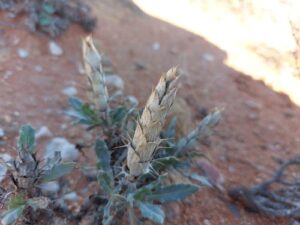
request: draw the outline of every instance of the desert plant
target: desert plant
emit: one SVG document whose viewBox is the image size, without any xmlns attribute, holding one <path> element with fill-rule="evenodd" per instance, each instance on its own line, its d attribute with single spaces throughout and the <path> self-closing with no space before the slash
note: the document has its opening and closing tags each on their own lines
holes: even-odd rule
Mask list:
<svg viewBox="0 0 300 225">
<path fill-rule="evenodd" d="M 193 183 L 189 179 L 188 169 L 192 167 L 192 163 L 199 153 L 190 150 L 190 145 L 199 137 L 205 137 L 219 121 L 221 112 L 215 111 L 205 117 L 198 127 L 185 137 L 176 141 L 175 137 L 176 127 L 176 118 L 173 118 L 165 131 L 163 130 L 164 122 L 169 110 L 173 103 L 176 95 L 178 79 L 180 75 L 178 69 L 173 68 L 163 75 L 149 98 L 141 116 L 135 106 L 127 105 L 124 96 L 118 101 L 109 97 L 101 64 L 101 56 L 94 45 L 92 40 L 89 36 L 83 42 L 83 55 L 87 76 L 93 92 L 93 105 L 85 103 L 75 98 L 70 99 L 71 110 L 66 112 L 89 130 L 99 127 L 103 129 L 97 133 L 97 138 L 94 147 L 98 161 L 97 165 L 98 171 L 98 182 L 102 189 L 99 193 L 103 198 L 103 191 L 106 199 L 98 208 L 97 220 L 102 220 L 102 224 L 110 224 L 122 215 L 127 212 L 130 224 L 139 224 L 140 222 L 136 215 L 138 209 L 143 217 L 160 224 L 164 223 L 165 215 L 160 204 L 181 200 L 198 190 L 199 186 Z M 171 185 L 170 174 L 176 174 L 179 180 L 187 181 L 183 183 L 176 182 Z"/>
<path fill-rule="evenodd" d="M 86 31 L 91 32 L 95 26 L 96 22 L 96 19 L 90 16 L 90 8 L 84 3 L 79 0 L 74 1 L 66 0 L 26 0 L 22 1 L 16 0 L 2 0 L 0 3 L 0 10 L 5 10 L 15 15 L 22 14 L 26 14 L 26 25 L 31 32 L 41 31 L 52 37 L 55 37 L 60 35 L 69 27 L 71 23 L 77 23 L 81 25 Z"/>
<path fill-rule="evenodd" d="M 66 163 L 61 162 L 61 157 L 59 152 L 56 152 L 53 158 L 49 158 L 43 162 L 37 159 L 36 155 L 35 140 L 35 130 L 29 125 L 25 125 L 20 130 L 17 148 L 17 157 L 10 161 L 6 162 L 10 172 L 11 179 L 15 186 L 14 190 L 9 192 L 4 189 L 2 195 L 6 198 L 2 201 L 5 201 L 7 206 L 7 210 L 1 214 L 1 221 L 3 225 L 8 225 L 13 224 L 21 217 L 24 210 L 31 211 L 47 209 L 53 201 L 49 198 L 44 196 L 41 192 L 41 184 L 55 180 L 70 172 L 74 168 L 75 164 L 70 162 Z"/>
<path fill-rule="evenodd" d="M 78 211 L 74 212 L 63 206 L 61 202 L 61 196 L 48 196 L 40 191 L 40 185 L 47 181 L 57 179 L 74 169 L 74 163 L 62 163 L 60 153 L 56 152 L 53 157 L 43 162 L 37 159 L 36 154 L 34 129 L 28 125 L 21 127 L 18 143 L 17 159 L 7 163 L 10 168 L 12 181 L 16 188 L 12 191 L 1 189 L 1 196 L 5 196 L 3 201 L 7 209 L 1 216 L 3 225 L 9 225 L 19 221 L 23 224 L 80 224 L 84 219 L 87 224 L 120 224 L 120 219 L 127 213 L 130 225 L 141 224 L 142 220 L 147 219 L 160 224 L 164 223 L 165 215 L 161 204 L 182 200 L 197 191 L 201 185 L 209 185 L 209 181 L 204 177 L 191 171 L 194 160 L 203 154 L 192 150 L 195 143 L 209 134 L 220 119 L 220 111 L 215 111 L 206 116 L 195 129 L 182 138 L 175 137 L 177 126 L 176 117 L 172 118 L 170 124 L 164 125 L 167 116 L 176 96 L 180 74 L 178 68 L 173 68 L 163 75 L 152 92 L 141 115 L 135 104 L 128 102 L 126 96 L 109 96 L 101 63 L 102 57 L 93 44 L 92 37 L 83 40 L 83 57 L 87 76 L 91 87 L 93 99 L 91 104 L 85 103 L 80 99 L 73 97 L 69 98 L 70 109 L 65 112 L 78 123 L 86 127 L 87 131 L 96 133 L 96 139 L 93 144 L 97 160 L 96 169 L 96 177 L 98 184 L 98 191 L 86 199 Z"/>
</svg>

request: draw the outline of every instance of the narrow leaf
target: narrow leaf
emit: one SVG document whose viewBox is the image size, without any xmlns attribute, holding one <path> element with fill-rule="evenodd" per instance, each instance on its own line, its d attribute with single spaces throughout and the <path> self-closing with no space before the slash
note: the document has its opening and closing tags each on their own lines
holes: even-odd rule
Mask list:
<svg viewBox="0 0 300 225">
<path fill-rule="evenodd" d="M 173 117 L 170 123 L 166 132 L 167 136 L 167 139 L 171 139 L 169 140 L 172 142 L 175 140 L 171 140 L 175 138 L 176 130 L 177 121 L 176 117 Z"/>
<path fill-rule="evenodd" d="M 160 206 L 148 203 L 139 202 L 138 206 L 143 216 L 144 217 L 149 219 L 157 223 L 162 224 L 164 223 L 165 216 L 164 212 L 161 208 Z"/>
<path fill-rule="evenodd" d="M 25 125 L 23 126 L 22 126 L 19 132 L 18 146 L 18 150 L 21 151 L 29 151 L 33 153 L 35 152 L 35 130 L 29 125 Z"/>
<path fill-rule="evenodd" d="M 97 158 L 99 163 L 100 169 L 106 172 L 110 171 L 111 170 L 110 166 L 111 156 L 109 150 L 105 141 L 98 139 L 96 141 L 95 150 Z"/>
<path fill-rule="evenodd" d="M 172 185 L 161 188 L 157 190 L 151 194 L 146 197 L 147 200 L 157 200 L 161 202 L 162 203 L 167 202 L 178 201 L 183 199 L 192 194 L 198 190 L 198 188 L 196 185 L 186 184 L 174 184 L 176 185 Z"/>
<path fill-rule="evenodd" d="M 69 163 L 63 163 L 56 165 L 50 169 L 51 170 L 46 171 L 45 175 L 42 177 L 43 182 L 48 182 L 59 178 L 65 175 L 70 172 L 75 167 L 75 163 L 71 162 L 67 162 Z"/>
</svg>

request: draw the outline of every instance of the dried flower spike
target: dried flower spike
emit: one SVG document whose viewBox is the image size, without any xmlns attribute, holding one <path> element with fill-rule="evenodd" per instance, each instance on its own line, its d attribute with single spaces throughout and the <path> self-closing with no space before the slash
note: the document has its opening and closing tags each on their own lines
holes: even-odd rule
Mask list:
<svg viewBox="0 0 300 225">
<path fill-rule="evenodd" d="M 105 74 L 104 74 L 101 62 L 101 57 L 94 44 L 91 36 L 89 36 L 83 40 L 83 56 L 85 67 L 86 73 L 89 79 L 89 81 L 92 87 L 93 95 L 94 102 L 97 109 L 101 112 L 106 112 L 108 109 L 108 94 L 105 79 Z"/>
<path fill-rule="evenodd" d="M 159 134 L 162 128 L 167 114 L 174 101 L 176 95 L 177 87 L 177 81 L 179 74 L 176 68 L 172 68 L 165 74 L 161 78 L 155 89 L 151 94 L 144 109 L 142 116 L 138 122 L 132 142 L 128 149 L 127 160 L 128 166 L 130 171 L 130 175 L 137 176 L 143 173 L 148 171 L 150 163 L 149 161 L 151 160 L 154 152 L 160 141 Z"/>
</svg>

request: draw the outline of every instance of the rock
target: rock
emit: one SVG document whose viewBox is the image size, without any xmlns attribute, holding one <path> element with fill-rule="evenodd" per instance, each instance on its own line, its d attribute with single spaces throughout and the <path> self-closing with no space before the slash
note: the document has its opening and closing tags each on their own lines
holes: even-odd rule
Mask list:
<svg viewBox="0 0 300 225">
<path fill-rule="evenodd" d="M 212 54 L 208 53 L 204 53 L 202 56 L 204 60 L 205 60 L 209 62 L 213 62 L 215 59 L 215 58 Z"/>
<path fill-rule="evenodd" d="M 18 49 L 18 54 L 20 58 L 27 58 L 29 56 L 29 52 L 25 49 L 22 48 Z"/>
<path fill-rule="evenodd" d="M 76 87 L 72 86 L 68 86 L 64 88 L 62 92 L 64 94 L 70 97 L 76 95 L 77 94 L 77 90 Z"/>
<path fill-rule="evenodd" d="M 135 64 L 134 65 L 136 70 L 145 70 L 146 69 L 146 65 L 144 63 L 140 62 L 135 62 Z"/>
<path fill-rule="evenodd" d="M 212 223 L 208 220 L 206 218 L 203 222 L 204 225 L 212 225 Z"/>
<path fill-rule="evenodd" d="M 246 116 L 251 120 L 258 120 L 258 118 L 259 118 L 257 113 L 251 112 L 253 113 L 250 113 Z"/>
<path fill-rule="evenodd" d="M 119 76 L 114 74 L 112 75 L 108 75 L 104 76 L 106 77 L 106 84 L 109 85 L 116 87 L 118 89 L 123 90 L 124 88 L 124 82 L 122 78 Z"/>
<path fill-rule="evenodd" d="M 161 47 L 159 42 L 154 42 L 152 45 L 152 49 L 156 51 L 160 49 L 160 47 Z"/>
<path fill-rule="evenodd" d="M 62 49 L 56 42 L 52 41 L 50 41 L 48 45 L 50 53 L 55 56 L 61 56 L 63 54 L 63 50 Z"/>
<path fill-rule="evenodd" d="M 37 139 L 41 138 L 52 137 L 53 135 L 52 133 L 47 126 L 43 126 L 41 127 L 36 131 L 35 138 Z"/>
<path fill-rule="evenodd" d="M 258 102 L 254 100 L 248 100 L 243 103 L 250 109 L 255 110 L 260 110 L 262 107 L 261 103 Z"/>
<path fill-rule="evenodd" d="M 43 67 L 39 65 L 35 65 L 34 67 L 34 71 L 39 72 L 37 73 L 41 73 L 43 71 Z"/>
<path fill-rule="evenodd" d="M 4 129 L 0 128 L 0 139 L 2 139 L 5 135 Z"/>
<path fill-rule="evenodd" d="M 51 158 L 53 157 L 55 152 L 60 152 L 63 161 L 75 161 L 77 160 L 79 156 L 79 152 L 74 145 L 69 142 L 64 138 L 60 137 L 55 137 L 57 138 L 54 138 L 47 144 L 44 158 Z"/>
<path fill-rule="evenodd" d="M 19 117 L 20 116 L 20 112 L 16 111 L 14 111 L 13 114 L 15 117 Z"/>
<path fill-rule="evenodd" d="M 71 192 L 67 194 L 65 194 L 63 198 L 65 199 L 63 200 L 74 201 L 78 200 L 78 196 L 76 192 Z"/>
<path fill-rule="evenodd" d="M 39 187 L 41 188 L 42 192 L 47 193 L 55 193 L 59 191 L 60 187 L 59 183 L 57 182 L 59 181 L 50 181 L 52 182 L 42 183 Z"/>
</svg>

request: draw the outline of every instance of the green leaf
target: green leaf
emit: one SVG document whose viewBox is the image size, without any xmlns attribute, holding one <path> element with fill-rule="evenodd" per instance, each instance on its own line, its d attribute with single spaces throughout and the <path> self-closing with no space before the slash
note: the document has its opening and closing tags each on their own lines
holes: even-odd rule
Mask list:
<svg viewBox="0 0 300 225">
<path fill-rule="evenodd" d="M 19 132 L 18 146 L 18 150 L 21 151 L 29 151 L 33 153 L 35 152 L 35 130 L 29 125 L 25 125 L 23 126 L 22 126 Z"/>
<path fill-rule="evenodd" d="M 75 167 L 75 163 L 71 162 L 67 162 L 69 163 L 63 163 L 56 165 L 54 165 L 51 169 L 46 171 L 45 175 L 42 177 L 42 181 L 44 182 L 48 182 L 59 178 L 65 175 L 70 172 Z"/>
<path fill-rule="evenodd" d="M 56 9 L 55 8 L 52 4 L 48 3 L 44 3 L 42 6 L 42 7 L 44 11 L 45 12 L 49 14 L 51 14 L 55 13 Z"/>
<path fill-rule="evenodd" d="M 51 17 L 47 15 L 43 15 L 43 14 L 39 16 L 39 18 L 38 22 L 40 26 L 49 26 L 51 23 Z"/>
<path fill-rule="evenodd" d="M 151 194 L 147 196 L 146 197 L 146 198 L 148 201 L 157 200 L 161 202 L 162 203 L 168 202 L 177 201 L 181 200 L 192 194 L 198 190 L 198 186 L 189 184 L 174 184 L 176 185 L 172 185 L 161 188 L 157 190 Z"/>
<path fill-rule="evenodd" d="M 164 223 L 165 216 L 164 212 L 161 208 L 160 206 L 148 203 L 139 202 L 138 206 L 143 216 L 144 217 L 149 219 L 157 223 L 162 224 Z"/>
<path fill-rule="evenodd" d="M 173 156 L 169 156 L 169 157 L 158 158 L 158 159 L 153 160 L 152 164 L 154 167 L 154 168 L 161 166 L 173 166 L 181 162 L 177 158 Z"/>
<path fill-rule="evenodd" d="M 69 103 L 72 109 L 66 111 L 66 114 L 74 118 L 80 123 L 92 126 L 96 126 L 101 124 L 101 121 L 98 115 L 98 113 L 87 104 L 82 103 L 80 100 L 74 97 L 70 97 L 72 98 L 69 98 Z"/>
<path fill-rule="evenodd" d="M 167 139 L 171 139 L 172 143 L 174 140 L 173 140 L 175 138 L 176 130 L 177 121 L 176 117 L 173 117 L 167 129 L 166 133 L 167 135 Z"/>
<path fill-rule="evenodd" d="M 11 198 L 10 199 L 8 203 L 8 209 L 14 209 L 26 204 L 26 202 L 24 198 L 23 194 L 19 193 L 18 194 L 14 196 Z"/>
<path fill-rule="evenodd" d="M 113 182 L 112 178 L 109 174 L 109 173 L 102 171 L 100 171 L 98 175 L 98 181 L 99 183 L 106 193 L 111 194 L 113 191 Z"/>
<path fill-rule="evenodd" d="M 110 166 L 111 156 L 109 150 L 105 141 L 98 139 L 96 141 L 95 150 L 97 158 L 99 163 L 100 169 L 106 172 L 112 171 L 111 170 Z"/>
<path fill-rule="evenodd" d="M 7 211 L 2 214 L 1 215 L 1 224 L 4 225 L 12 225 L 16 223 L 18 219 L 22 214 L 23 211 L 25 207 L 24 205 L 22 206 L 21 206 L 17 208 L 12 209 Z"/>
<path fill-rule="evenodd" d="M 122 106 L 118 107 L 110 112 L 110 116 L 112 121 L 113 126 L 114 125 L 122 123 L 123 119 L 125 119 L 127 115 L 128 109 L 126 107 Z"/>
</svg>

